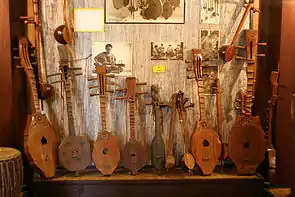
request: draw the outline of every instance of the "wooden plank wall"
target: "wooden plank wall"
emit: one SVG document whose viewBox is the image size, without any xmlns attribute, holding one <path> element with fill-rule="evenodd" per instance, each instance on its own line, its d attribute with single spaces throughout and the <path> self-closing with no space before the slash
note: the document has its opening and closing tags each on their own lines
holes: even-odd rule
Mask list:
<svg viewBox="0 0 295 197">
<path fill-rule="evenodd" d="M 186 0 L 186 8 L 185 24 L 178 25 L 172 24 L 154 24 L 136 25 L 124 24 L 118 25 L 114 24 L 110 25 L 105 25 L 105 33 L 79 33 L 75 34 L 76 45 L 75 50 L 76 58 L 80 58 L 88 56 L 92 52 L 91 48 L 92 42 L 128 42 L 132 43 L 132 61 L 133 75 L 137 77 L 142 82 L 147 82 L 149 86 L 153 84 L 158 84 L 161 88 L 160 94 L 163 100 L 169 100 L 173 92 L 181 90 L 195 102 L 197 102 L 196 89 L 195 83 L 186 79 L 186 67 L 184 61 L 150 61 L 150 41 L 184 41 L 185 60 L 191 58 L 190 49 L 199 47 L 199 32 L 201 28 L 216 30 L 220 30 L 221 34 L 221 45 L 230 43 L 244 10 L 242 6 L 244 1 L 238 0 L 223 3 L 221 9 L 221 20 L 219 25 L 208 25 L 199 23 L 200 0 Z M 93 141 L 101 127 L 100 124 L 98 98 L 90 98 L 86 78 L 91 75 L 93 64 L 92 60 L 89 61 L 90 66 L 86 69 L 86 61 L 82 61 L 74 65 L 82 67 L 86 74 L 76 80 L 75 98 L 74 105 L 76 133 L 87 134 Z M 235 121 L 236 111 L 233 103 L 239 90 L 246 88 L 246 72 L 244 62 L 238 62 L 234 60 L 226 65 L 220 74 L 222 90 L 223 107 L 222 111 L 224 116 L 223 127 L 225 135 L 223 141 L 227 141 L 228 134 Z M 46 71 L 49 74 L 56 72 L 58 69 L 59 56 L 56 48 L 57 44 L 54 39 L 53 34 L 55 28 L 59 25 L 63 24 L 62 7 L 61 1 L 49 0 L 42 1 L 43 23 L 43 31 L 45 39 Z M 126 112 L 125 105 L 120 101 L 113 101 L 113 97 L 110 97 L 111 104 L 108 122 L 109 122 L 109 129 L 117 134 L 120 138 L 122 147 L 126 138 Z M 45 106 L 46 112 L 57 130 L 63 135 L 68 135 L 67 126 L 66 109 L 62 107 L 62 101 L 60 97 L 60 85 L 55 85 L 57 91 L 56 96 L 56 100 L 49 102 Z M 147 106 L 144 110 L 139 109 L 136 118 L 136 130 L 138 131 L 139 139 L 143 138 L 144 129 L 148 142 L 151 142 L 154 134 L 154 126 L 151 106 Z M 104 0 L 73 0 L 71 6 L 81 8 L 104 8 Z M 215 95 L 207 98 L 207 113 L 213 124 L 216 125 Z M 188 126 L 191 134 L 198 118 L 198 104 L 194 109 L 189 111 Z M 177 124 L 176 145 L 175 154 L 180 156 L 183 150 L 182 139 L 179 124 Z M 169 127 L 170 115 L 170 110 L 164 110 L 164 136 L 166 140 Z M 167 73 L 159 74 L 152 73 L 152 65 L 166 65 Z M 145 128 L 141 127 L 142 123 L 138 114 L 143 111 L 146 121 Z M 138 106 L 143 106 L 144 101 L 150 97 L 148 96 L 139 100 Z M 124 78 L 117 79 L 122 87 Z M 221 60 L 214 63 L 221 65 Z"/>
</svg>

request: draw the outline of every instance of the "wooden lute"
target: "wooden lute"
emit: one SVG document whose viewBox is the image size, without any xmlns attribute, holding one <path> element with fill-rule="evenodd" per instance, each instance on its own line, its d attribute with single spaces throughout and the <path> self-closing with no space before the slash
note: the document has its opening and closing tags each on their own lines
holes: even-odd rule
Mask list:
<svg viewBox="0 0 295 197">
<path fill-rule="evenodd" d="M 29 160 L 32 166 L 37 168 L 41 173 L 46 178 L 55 176 L 57 155 L 57 146 L 58 140 L 54 130 L 47 118 L 46 115 L 41 113 L 40 105 L 36 85 L 36 78 L 34 73 L 34 69 L 31 64 L 30 60 L 29 51 L 29 42 L 27 38 L 24 37 L 19 40 L 19 56 L 21 68 L 24 68 L 28 81 L 29 85 L 29 90 L 31 99 L 32 107 L 32 115 L 28 115 L 26 127 L 24 134 L 24 145 L 25 153 Z"/>
<path fill-rule="evenodd" d="M 113 4 L 113 7 L 118 10 L 125 6 L 127 6 L 129 4 L 129 0 L 127 3 L 127 0 L 112 0 Z"/>
<path fill-rule="evenodd" d="M 274 106 L 275 106 L 278 99 L 278 89 L 279 83 L 278 85 L 279 72 L 275 71 L 274 70 L 271 74 L 270 79 L 272 90 L 271 98 L 269 101 L 269 108 L 268 127 L 268 131 L 267 135 L 268 139 L 267 144 L 267 148 L 269 167 L 270 171 L 274 171 L 276 168 L 276 151 L 273 145 L 272 136 L 272 126 L 273 112 Z"/>
<path fill-rule="evenodd" d="M 48 83 L 45 83 L 42 78 L 41 67 L 42 63 L 41 58 L 41 54 L 43 49 L 42 44 L 42 36 L 40 32 L 41 32 L 41 21 L 40 19 L 41 15 L 39 11 L 40 10 L 39 5 L 39 0 L 33 0 L 33 9 L 34 17 L 23 16 L 19 18 L 24 20 L 25 24 L 34 24 L 35 36 L 35 44 L 34 42 L 35 49 L 35 53 L 37 61 L 32 65 L 38 77 L 36 79 L 36 86 L 39 94 L 39 98 L 43 100 L 49 99 L 53 97 L 54 95 L 54 87 Z"/>
<path fill-rule="evenodd" d="M 172 5 L 171 4 L 168 0 L 164 0 L 166 1 L 163 3 L 163 8 L 162 15 L 166 20 L 171 17 L 171 14 L 172 16 L 174 10 L 173 9 Z"/>
<path fill-rule="evenodd" d="M 248 64 L 247 67 L 247 88 L 246 92 L 241 92 L 241 98 L 236 101 L 241 104 L 237 109 L 241 109 L 241 115 L 237 116 L 235 124 L 233 127 L 229 136 L 229 140 L 228 144 L 229 148 L 229 156 L 232 160 L 236 166 L 238 174 L 245 175 L 254 174 L 258 166 L 264 159 L 266 148 L 265 134 L 261 126 L 259 116 L 252 116 L 252 110 L 254 95 L 255 88 L 256 66 L 256 62 L 258 39 L 257 31 L 253 30 L 246 30 L 246 60 Z"/>
<path fill-rule="evenodd" d="M 177 107 L 177 111 L 179 116 L 179 120 L 181 128 L 184 144 L 184 152 L 183 159 L 184 163 L 188 169 L 189 175 L 192 175 L 193 173 L 192 171 L 195 165 L 195 160 L 192 154 L 190 154 L 188 149 L 187 134 L 185 125 L 184 121 L 185 121 L 184 113 L 186 110 L 186 108 L 192 107 L 195 105 L 191 103 L 187 106 L 185 106 L 185 105 L 188 100 L 184 98 L 184 93 L 181 91 L 179 91 L 177 95 L 177 99 L 176 103 Z"/>
<path fill-rule="evenodd" d="M 160 17 L 163 11 L 163 7 L 162 2 L 161 0 L 149 0 L 148 3 L 147 7 L 142 14 L 144 18 L 149 19 L 147 20 L 154 19 L 152 20 L 157 20 L 158 17 Z"/>
<path fill-rule="evenodd" d="M 245 20 L 246 22 L 247 17 L 251 10 L 258 12 L 260 11 L 254 8 L 254 3 L 248 3 L 246 10 L 245 10 L 241 20 L 235 33 L 231 43 L 229 44 L 231 45 L 226 45 L 222 46 L 219 50 L 219 55 L 221 59 L 225 62 L 228 62 L 232 60 L 236 54 L 236 48 L 235 43 L 244 25 Z"/>
<path fill-rule="evenodd" d="M 124 146 L 122 158 L 124 167 L 130 170 L 131 170 L 131 175 L 136 175 L 138 170 L 144 167 L 148 162 L 148 156 L 145 145 L 141 142 L 136 140 L 135 131 L 135 107 L 136 95 L 141 94 L 147 94 L 147 92 L 137 92 L 136 90 L 136 86 L 139 85 L 146 85 L 146 83 L 136 83 L 136 78 L 134 77 L 128 77 L 127 76 L 126 81 L 127 88 L 123 89 L 123 92 L 125 92 L 125 96 L 116 98 L 118 100 L 127 100 L 129 104 L 130 129 L 130 137 L 128 142 Z"/>
<path fill-rule="evenodd" d="M 202 57 L 198 49 L 192 49 L 193 56 L 192 67 L 188 67 L 188 71 L 194 71 L 194 77 L 188 77 L 196 80 L 198 87 L 199 106 L 200 118 L 198 122 L 195 130 L 192 135 L 191 142 L 191 147 L 192 153 L 199 167 L 204 175 L 208 175 L 212 174 L 217 164 L 218 164 L 222 149 L 221 143 L 218 134 L 214 131 L 212 126 L 206 117 L 206 112 L 204 92 L 203 78 L 202 67 Z M 190 60 L 186 62 L 191 62 Z"/>
<path fill-rule="evenodd" d="M 114 75 L 107 75 L 107 71 L 105 67 L 96 67 L 97 78 L 98 86 L 98 94 L 90 94 L 90 96 L 94 96 L 98 95 L 100 98 L 100 109 L 102 128 L 101 132 L 98 133 L 97 139 L 94 144 L 94 148 L 93 150 L 92 157 L 97 169 L 104 175 L 111 175 L 117 167 L 120 159 L 120 148 L 119 143 L 117 137 L 107 130 L 106 122 L 107 112 L 107 92 L 113 92 L 108 90 L 107 89 L 107 77 L 114 77 Z"/>
<path fill-rule="evenodd" d="M 74 68 L 71 63 L 72 59 L 71 54 L 70 57 L 67 51 L 66 46 L 62 45 L 58 45 L 58 49 L 60 57 L 60 70 L 61 82 L 63 83 L 66 99 L 66 105 L 67 109 L 68 121 L 69 136 L 62 140 L 62 141 L 58 148 L 58 153 L 60 162 L 63 167 L 69 171 L 76 172 L 87 169 L 86 168 L 90 165 L 91 161 L 91 152 L 90 145 L 86 137 L 76 136 L 74 121 L 73 109 L 72 104 L 72 81 L 74 77 L 82 75 L 82 73 L 76 73 L 82 68 Z"/>
</svg>

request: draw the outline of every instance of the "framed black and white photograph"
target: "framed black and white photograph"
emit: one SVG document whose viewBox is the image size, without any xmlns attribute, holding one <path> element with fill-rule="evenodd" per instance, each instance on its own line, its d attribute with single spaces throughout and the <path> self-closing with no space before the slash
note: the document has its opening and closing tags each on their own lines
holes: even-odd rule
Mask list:
<svg viewBox="0 0 295 197">
<path fill-rule="evenodd" d="M 131 23 L 137 24 L 142 23 L 179 24 L 184 24 L 185 20 L 185 0 L 155 0 L 151 1 L 147 0 L 105 0 L 105 24 Z"/>
<path fill-rule="evenodd" d="M 131 43 L 119 42 L 93 42 L 92 46 L 92 50 L 94 66 L 93 70 L 95 70 L 95 66 L 106 66 L 107 70 L 108 73 L 112 73 L 118 76 L 127 76 L 132 75 L 132 45 Z"/>
<path fill-rule="evenodd" d="M 207 24 L 220 24 L 220 0 L 200 0 L 201 5 L 200 14 L 200 23 Z"/>
<path fill-rule="evenodd" d="M 200 47 L 203 58 L 203 60 L 217 60 L 219 59 L 219 55 L 218 52 L 219 48 L 220 34 L 219 30 L 209 30 L 201 29 L 200 32 L 201 37 L 200 38 Z"/>
<path fill-rule="evenodd" d="M 183 60 L 183 42 L 151 42 L 151 60 Z"/>
</svg>

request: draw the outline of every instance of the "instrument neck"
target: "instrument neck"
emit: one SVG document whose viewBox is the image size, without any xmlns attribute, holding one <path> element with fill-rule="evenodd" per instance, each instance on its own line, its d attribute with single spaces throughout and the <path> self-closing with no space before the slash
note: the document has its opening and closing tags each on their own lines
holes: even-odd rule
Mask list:
<svg viewBox="0 0 295 197">
<path fill-rule="evenodd" d="M 107 104 L 106 106 L 107 99 L 105 95 L 101 96 L 100 97 L 100 108 L 101 118 L 102 130 L 105 131 L 107 130 L 106 125 L 106 119 L 107 115 L 106 112 Z"/>
<path fill-rule="evenodd" d="M 67 111 L 68 115 L 68 121 L 69 135 L 71 136 L 75 136 L 75 131 L 74 120 L 73 111 L 72 102 L 71 89 L 71 85 L 70 80 L 64 80 L 65 91 Z"/>
<path fill-rule="evenodd" d="M 129 101 L 129 109 L 130 125 L 130 136 L 129 140 L 131 141 L 135 140 L 135 98 L 130 98 Z"/>
<path fill-rule="evenodd" d="M 245 102 L 245 114 L 248 115 L 252 115 L 253 100 L 255 95 L 255 91 L 256 73 L 256 63 L 254 62 L 248 62 L 247 71 L 247 89 L 244 102 Z"/>
<path fill-rule="evenodd" d="M 33 114 L 41 114 L 40 101 L 39 103 L 38 93 L 36 85 L 36 80 L 35 75 L 33 69 L 29 69 L 28 67 L 27 77 L 29 78 L 29 82 L 31 91 L 33 106 Z"/>
<path fill-rule="evenodd" d="M 162 126 L 162 112 L 160 106 L 156 103 L 152 106 L 154 106 L 155 120 L 155 137 L 159 137 L 161 136 Z"/>
<path fill-rule="evenodd" d="M 217 98 L 216 96 L 217 102 L 217 114 L 218 122 L 217 120 L 219 134 L 221 141 L 222 139 L 222 112 L 221 99 L 221 95 L 220 91 L 221 91 L 220 85 L 220 81 L 221 80 L 217 79 Z"/>
<path fill-rule="evenodd" d="M 205 100 L 204 91 L 203 80 L 198 80 L 198 89 L 199 105 L 200 121 L 206 121 L 206 115 Z"/>
<path fill-rule="evenodd" d="M 167 155 L 170 155 L 170 157 L 173 153 L 173 140 L 175 129 L 176 112 L 176 107 L 175 106 L 171 109 L 173 110 L 171 116 L 170 129 L 169 138 L 167 150 Z"/>
</svg>

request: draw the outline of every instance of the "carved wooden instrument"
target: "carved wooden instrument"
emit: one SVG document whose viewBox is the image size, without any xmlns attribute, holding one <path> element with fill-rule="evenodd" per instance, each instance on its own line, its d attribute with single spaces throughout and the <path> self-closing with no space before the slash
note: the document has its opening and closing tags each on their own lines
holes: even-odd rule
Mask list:
<svg viewBox="0 0 295 197">
<path fill-rule="evenodd" d="M 260 11 L 254 8 L 254 3 L 248 3 L 248 5 L 244 13 L 237 29 L 233 38 L 232 42 L 228 45 L 222 46 L 219 50 L 219 55 L 222 60 L 226 62 L 228 62 L 232 60 L 236 54 L 236 49 L 235 44 L 234 44 L 238 37 L 243 27 L 244 23 L 247 18 L 247 17 L 251 10 L 256 11 L 254 12 L 258 12 Z"/>
<path fill-rule="evenodd" d="M 269 111 L 268 134 L 267 132 L 268 140 L 267 149 L 268 155 L 269 169 L 273 170 L 276 169 L 276 151 L 273 146 L 272 137 L 272 122 L 273 112 L 274 106 L 275 106 L 278 99 L 278 85 L 279 72 L 275 71 L 274 70 L 271 74 L 270 80 L 272 88 L 272 95 L 270 100 L 269 101 Z"/>
<path fill-rule="evenodd" d="M 191 140 L 191 147 L 192 153 L 197 163 L 201 170 L 204 175 L 208 175 L 212 174 L 217 164 L 218 164 L 222 149 L 221 144 L 219 137 L 215 131 L 213 130 L 212 126 L 206 117 L 205 104 L 204 89 L 203 82 L 202 61 L 202 57 L 199 49 L 192 49 L 193 59 L 186 61 L 187 63 L 192 62 L 192 66 L 186 69 L 194 72 L 194 77 L 188 77 L 189 80 L 193 78 L 196 80 L 198 87 L 199 106 L 200 118 L 197 123 L 196 130 L 193 132 Z"/>
<path fill-rule="evenodd" d="M 22 156 L 20 152 L 18 150 L 10 148 L 4 147 L 0 147 L 0 172 L 1 176 L 0 193 L 0 197 L 19 197 L 21 193 L 22 189 L 23 181 L 24 174 L 23 176 L 23 167 Z"/>
<path fill-rule="evenodd" d="M 112 134 L 112 133 L 107 131 L 106 121 L 107 113 L 107 92 L 112 92 L 107 89 L 107 77 L 115 77 L 112 75 L 107 75 L 106 67 L 96 67 L 97 78 L 98 86 L 98 93 L 89 95 L 94 96 L 99 95 L 100 99 L 100 109 L 102 128 L 101 132 L 98 133 L 97 139 L 94 144 L 94 148 L 93 150 L 92 157 L 97 169 L 104 175 L 111 175 L 114 171 L 118 165 L 120 158 L 120 148 L 119 143 L 117 137 Z"/>
<path fill-rule="evenodd" d="M 81 68 L 73 68 L 71 64 L 71 56 L 68 55 L 66 47 L 63 45 L 58 45 L 58 49 L 60 57 L 60 71 L 61 81 L 63 84 L 65 92 L 67 109 L 68 121 L 69 136 L 62 140 L 62 141 L 58 148 L 58 153 L 60 162 L 63 167 L 69 171 L 77 172 L 86 169 L 90 165 L 91 161 L 91 154 L 90 145 L 86 137 L 79 136 L 75 136 L 75 129 L 73 112 L 71 91 L 72 87 L 72 81 L 75 76 L 83 75 L 80 73 L 75 72 L 81 70 Z"/>
<path fill-rule="evenodd" d="M 195 164 L 195 160 L 193 156 L 189 153 L 188 146 L 186 131 L 185 131 L 186 129 L 184 121 L 184 113 L 186 110 L 186 108 L 192 107 L 195 105 L 191 103 L 190 102 L 189 106 L 185 106 L 185 105 L 188 100 L 184 98 L 184 93 L 181 91 L 179 91 L 177 95 L 177 109 L 179 117 L 179 123 L 180 121 L 181 129 L 182 133 L 184 142 L 184 151 L 183 160 L 185 164 L 189 171 L 189 175 L 192 175 L 192 169 L 194 168 Z"/>
<path fill-rule="evenodd" d="M 129 4 L 129 0 L 128 3 L 127 2 L 126 0 L 112 0 L 113 4 L 113 7 L 118 10 L 122 8 L 122 7 L 127 6 Z M 126 5 L 126 4 L 126 3 L 128 4 Z"/>
<path fill-rule="evenodd" d="M 171 100 L 171 105 L 172 111 L 170 125 L 170 130 L 167 143 L 166 156 L 166 160 L 165 167 L 166 169 L 173 168 L 175 164 L 175 159 L 173 155 L 173 142 L 175 131 L 175 127 L 176 113 L 176 109 L 177 95 L 179 94 L 173 94 Z"/>
<path fill-rule="evenodd" d="M 241 115 L 237 116 L 235 124 L 229 136 L 229 156 L 232 160 L 236 166 L 238 173 L 242 175 L 254 174 L 259 164 L 264 160 L 264 156 L 266 149 L 265 134 L 261 126 L 260 120 L 258 116 L 252 116 L 252 109 L 254 96 L 256 71 L 256 62 L 258 39 L 257 31 L 253 30 L 246 30 L 246 60 L 248 64 L 247 69 L 247 89 L 245 93 L 243 91 L 241 94 L 241 98 L 236 100 L 242 105 L 236 109 L 241 109 Z"/>
<path fill-rule="evenodd" d="M 159 17 L 160 17 L 163 11 L 163 7 L 162 2 L 161 0 L 149 0 L 148 3 L 147 7 L 142 14 L 144 18 L 148 19 L 148 20 L 152 19 L 155 20 Z"/>
<path fill-rule="evenodd" d="M 148 155 L 146 149 L 146 148 L 142 142 L 136 140 L 135 133 L 135 105 L 136 95 L 141 94 L 147 94 L 147 92 L 136 92 L 136 86 L 139 85 L 146 85 L 146 83 L 136 83 L 136 78 L 134 77 L 128 77 L 127 76 L 126 81 L 127 88 L 123 89 L 123 91 L 126 95 L 123 97 L 119 97 L 115 99 L 120 100 L 127 100 L 129 104 L 130 129 L 130 137 L 128 142 L 124 146 L 122 158 L 124 167 L 130 170 L 131 170 L 131 175 L 136 175 L 138 170 L 142 168 L 147 164 L 148 160 Z"/>
<path fill-rule="evenodd" d="M 173 15 L 173 11 L 174 11 L 172 6 L 168 0 L 165 0 L 164 4 L 163 2 L 163 8 L 162 15 L 166 20 L 171 17 L 172 13 Z"/>
<path fill-rule="evenodd" d="M 35 53 L 37 60 L 37 62 L 32 65 L 33 67 L 36 71 L 38 78 L 36 78 L 36 86 L 39 94 L 39 98 L 44 100 L 52 98 L 54 95 L 54 88 L 52 85 L 43 82 L 41 71 L 41 55 L 43 47 L 41 42 L 42 38 L 40 31 L 41 31 L 41 21 L 40 19 L 41 15 L 39 12 L 39 1 L 37 0 L 33 0 L 33 7 L 34 17 L 23 16 L 19 18 L 26 20 L 25 21 L 25 24 L 34 24 L 35 32 L 35 44 L 34 42 L 35 48 Z"/>
<path fill-rule="evenodd" d="M 24 135 L 24 143 L 25 153 L 29 160 L 32 166 L 36 168 L 41 171 L 41 175 L 47 177 L 51 177 L 55 176 L 57 153 L 56 155 L 57 143 L 58 141 L 54 130 L 47 118 L 46 115 L 41 113 L 40 105 L 36 85 L 36 80 L 33 68 L 30 61 L 29 50 L 29 44 L 28 39 L 24 37 L 19 40 L 19 48 L 20 64 L 22 68 L 24 68 L 29 84 L 29 88 L 32 105 L 32 115 L 28 116 L 26 127 Z"/>
</svg>

